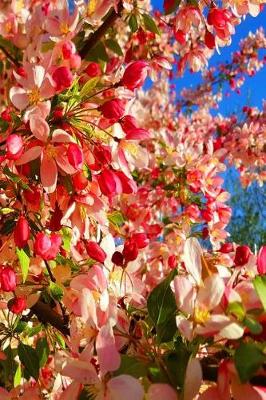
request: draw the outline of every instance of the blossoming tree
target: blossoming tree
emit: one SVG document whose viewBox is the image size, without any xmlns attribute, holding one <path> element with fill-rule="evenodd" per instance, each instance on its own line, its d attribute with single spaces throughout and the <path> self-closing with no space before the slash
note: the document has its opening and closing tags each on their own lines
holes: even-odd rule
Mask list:
<svg viewBox="0 0 266 400">
<path fill-rule="evenodd" d="M 229 194 L 223 190 L 220 173 L 232 164 L 240 171 L 242 186 L 265 182 L 265 155 L 266 109 L 244 107 L 244 118 L 214 116 L 211 110 L 218 107 L 225 90 L 238 91 L 246 78 L 264 67 L 266 40 L 262 29 L 244 39 L 230 61 L 208 70 L 208 61 L 212 54 L 233 41 L 235 27 L 248 14 L 256 17 L 263 7 L 259 0 L 222 1 L 164 0 L 164 13 L 152 12 L 149 0 L 78 0 L 70 6 L 66 0 L 0 1 L 0 73 L 1 77 L 0 160 L 0 399 L 103 400 L 173 400 L 266 399 L 265 383 L 266 343 L 266 246 L 253 255 L 249 247 L 230 242 L 227 226 L 230 220 Z M 199 86 L 176 94 L 173 78 L 182 75 L 187 68 L 202 72 L 203 80 Z M 145 91 L 143 86 L 147 76 L 153 81 Z"/>
</svg>

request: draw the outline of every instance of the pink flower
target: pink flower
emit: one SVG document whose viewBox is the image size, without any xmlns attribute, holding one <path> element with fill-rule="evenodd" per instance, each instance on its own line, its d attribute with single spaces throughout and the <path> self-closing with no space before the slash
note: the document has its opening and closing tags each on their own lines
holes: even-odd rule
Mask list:
<svg viewBox="0 0 266 400">
<path fill-rule="evenodd" d="M 11 300 L 8 304 L 8 306 L 9 310 L 13 312 L 15 314 L 21 314 L 27 307 L 27 305 L 25 297 L 15 297 L 15 298 Z"/>
<path fill-rule="evenodd" d="M 96 242 L 92 241 L 86 241 L 85 245 L 88 255 L 93 259 L 103 264 L 106 258 L 106 254 L 104 251 Z"/>
<path fill-rule="evenodd" d="M 102 72 L 99 64 L 95 62 L 91 62 L 86 68 L 84 71 L 89 77 L 93 77 L 100 76 Z"/>
<path fill-rule="evenodd" d="M 131 90 L 133 90 L 142 86 L 147 76 L 147 72 L 148 64 L 146 61 L 138 60 L 140 61 L 135 61 L 128 65 L 125 70 L 124 74 L 121 80 L 120 84 Z"/>
<path fill-rule="evenodd" d="M 55 93 L 54 83 L 50 75 L 46 72 L 45 68 L 41 65 L 37 65 L 26 63 L 23 70 L 23 74 L 20 74 L 14 71 L 14 75 L 20 86 L 15 86 L 10 89 L 10 99 L 14 106 L 20 110 L 24 110 L 28 105 L 35 105 L 45 99 L 52 97 Z"/>
<path fill-rule="evenodd" d="M 30 129 L 33 134 L 41 143 L 29 148 L 20 158 L 16 163 L 18 165 L 22 165 L 41 157 L 40 174 L 42 184 L 47 193 L 51 193 L 55 191 L 57 182 L 58 172 L 58 166 L 64 173 L 72 175 L 78 170 L 71 165 L 67 156 L 67 149 L 66 144 L 72 144 L 73 140 L 71 136 L 68 133 L 61 129 L 55 129 L 52 134 L 52 138 L 50 138 L 50 128 L 46 121 L 41 117 L 37 115 L 33 115 L 30 119 Z M 75 156 L 71 154 L 71 162 L 80 162 L 80 153 L 78 157 L 76 152 Z"/>
<path fill-rule="evenodd" d="M 130 115 L 126 115 L 121 119 L 120 123 L 123 130 L 126 134 L 126 139 L 129 140 L 142 140 L 150 138 L 150 134 L 146 129 L 140 128 L 138 127 L 136 119 L 132 116 Z"/>
<path fill-rule="evenodd" d="M 124 103 L 122 100 L 118 99 L 113 99 L 106 102 L 99 107 L 99 109 L 102 113 L 104 117 L 113 121 L 117 121 L 123 116 L 125 112 L 125 108 Z"/>
<path fill-rule="evenodd" d="M 70 87 L 73 81 L 73 76 L 69 68 L 64 66 L 60 66 L 62 67 L 59 67 L 53 72 L 52 77 L 56 85 L 56 91 L 62 91 Z"/>
<path fill-rule="evenodd" d="M 83 162 L 83 153 L 81 148 L 75 143 L 70 143 L 68 147 L 67 153 L 67 157 L 69 162 L 71 166 L 77 170 L 82 168 Z"/>
<path fill-rule="evenodd" d="M 266 246 L 262 246 L 259 251 L 257 258 L 257 267 L 258 273 L 262 275 L 266 274 Z"/>
<path fill-rule="evenodd" d="M 27 220 L 24 216 L 20 216 L 17 222 L 16 226 L 14 230 L 14 238 L 15 244 L 18 248 L 22 248 L 25 247 L 29 239 L 30 235 L 30 230 L 29 225 Z"/>
<path fill-rule="evenodd" d="M 171 400 L 176 400 L 178 399 L 176 391 L 169 385 L 164 383 L 156 383 L 150 385 L 147 394 L 147 400 L 160 400 L 164 399 Z"/>
<path fill-rule="evenodd" d="M 62 242 L 61 237 L 59 234 L 53 233 L 49 236 L 42 232 L 38 232 L 35 238 L 34 247 L 35 254 L 40 257 L 47 261 L 52 260 L 54 259 L 59 251 Z"/>
<path fill-rule="evenodd" d="M 10 159 L 11 160 L 17 160 L 21 155 L 23 151 L 23 142 L 21 136 L 20 136 L 16 134 L 10 134 L 6 140 L 6 158 Z"/>
<path fill-rule="evenodd" d="M 0 274 L 0 286 L 3 291 L 8 292 L 14 291 L 16 287 L 16 275 L 14 270 L 10 267 L 5 267 L 1 269 Z"/>
<path fill-rule="evenodd" d="M 234 262 L 236 266 L 241 266 L 245 265 L 248 261 L 251 254 L 250 248 L 248 246 L 244 245 L 242 246 L 238 246 L 236 249 Z"/>
</svg>

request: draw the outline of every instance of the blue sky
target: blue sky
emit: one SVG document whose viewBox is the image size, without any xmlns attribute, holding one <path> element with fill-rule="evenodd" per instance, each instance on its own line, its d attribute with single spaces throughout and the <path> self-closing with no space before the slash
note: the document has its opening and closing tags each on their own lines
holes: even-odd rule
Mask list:
<svg viewBox="0 0 266 400">
<path fill-rule="evenodd" d="M 260 107 L 262 104 L 262 100 L 266 98 L 265 81 L 266 83 L 266 68 L 264 68 L 254 76 L 256 77 L 248 77 L 241 89 L 241 94 L 232 93 L 229 98 L 225 98 L 220 105 L 219 111 L 224 115 L 226 115 L 233 112 L 231 111 L 239 112 L 245 104 L 252 106 L 256 106 Z M 232 42 L 230 46 L 222 48 L 220 48 L 220 55 L 216 52 L 210 61 L 209 65 L 213 65 L 222 62 L 229 61 L 232 52 L 236 51 L 238 48 L 239 41 L 247 36 L 250 31 L 255 32 L 261 25 L 266 31 L 266 7 L 256 18 L 249 16 L 247 16 L 241 24 L 236 27 L 236 33 L 232 37 Z M 201 78 L 199 73 L 194 74 L 187 72 L 184 77 L 176 80 L 177 91 L 180 91 L 184 87 L 192 87 L 196 85 L 200 82 Z M 152 0 L 153 9 L 162 9 L 163 0 Z"/>
</svg>

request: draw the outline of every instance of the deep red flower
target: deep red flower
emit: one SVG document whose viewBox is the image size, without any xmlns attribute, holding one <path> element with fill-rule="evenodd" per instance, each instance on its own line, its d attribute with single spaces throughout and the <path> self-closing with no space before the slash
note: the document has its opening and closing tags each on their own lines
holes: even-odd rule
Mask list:
<svg viewBox="0 0 266 400">
<path fill-rule="evenodd" d="M 135 61 L 130 64 L 126 67 L 125 71 L 120 83 L 127 88 L 131 90 L 133 90 L 142 86 L 147 76 L 147 72 L 148 64 L 146 61 L 138 60 L 140 61 Z"/>
<path fill-rule="evenodd" d="M 125 111 L 125 106 L 123 101 L 119 99 L 113 99 L 106 102 L 99 107 L 99 109 L 102 113 L 105 118 L 117 121 L 124 115 Z"/>
<path fill-rule="evenodd" d="M 15 290 L 16 286 L 16 275 L 14 270 L 13 269 L 13 268 L 7 266 L 7 267 L 2 268 L 0 271 L 0 282 L 1 288 L 3 291 L 10 292 Z"/>
<path fill-rule="evenodd" d="M 59 234 L 53 233 L 49 236 L 42 232 L 38 232 L 36 236 L 34 244 L 34 250 L 36 255 L 39 256 L 45 260 L 53 260 L 56 256 L 59 251 L 62 241 L 61 237 Z"/>
<path fill-rule="evenodd" d="M 30 235 L 30 230 L 29 225 L 27 220 L 24 216 L 20 216 L 18 219 L 16 226 L 14 230 L 14 239 L 15 245 L 19 248 L 23 248 L 27 243 L 29 239 Z"/>
<path fill-rule="evenodd" d="M 27 305 L 25 297 L 16 297 L 14 298 L 8 302 L 8 306 L 9 310 L 13 312 L 15 314 L 21 314 L 27 307 Z"/>
<path fill-rule="evenodd" d="M 243 246 L 238 246 L 236 249 L 234 261 L 234 264 L 237 266 L 242 266 L 246 264 L 248 262 L 251 252 L 249 247 L 245 245 L 241 245 Z"/>
<path fill-rule="evenodd" d="M 99 244 L 93 241 L 86 241 L 85 246 L 89 257 L 103 264 L 106 258 L 106 254 Z"/>
</svg>

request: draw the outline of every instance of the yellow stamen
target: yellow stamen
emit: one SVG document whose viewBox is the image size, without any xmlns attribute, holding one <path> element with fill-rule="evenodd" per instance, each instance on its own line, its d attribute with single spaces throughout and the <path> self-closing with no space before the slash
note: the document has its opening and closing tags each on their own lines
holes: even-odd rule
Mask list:
<svg viewBox="0 0 266 400">
<path fill-rule="evenodd" d="M 194 321 L 198 324 L 203 324 L 209 320 L 210 316 L 210 314 L 208 310 L 203 308 L 196 307 L 195 309 L 194 316 Z"/>
<path fill-rule="evenodd" d="M 69 26 L 66 22 L 62 22 L 60 25 L 60 32 L 63 34 L 67 34 L 69 31 Z"/>
<path fill-rule="evenodd" d="M 29 101 L 31 105 L 36 104 L 40 101 L 40 91 L 38 87 L 34 87 L 30 93 L 29 94 Z"/>
</svg>

